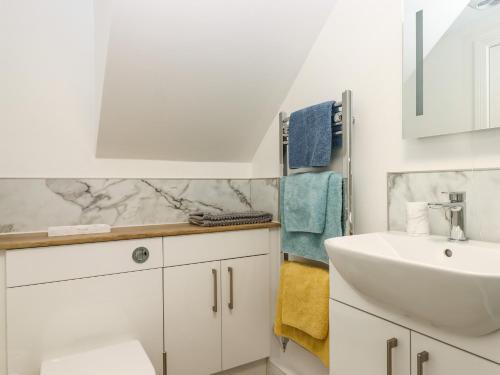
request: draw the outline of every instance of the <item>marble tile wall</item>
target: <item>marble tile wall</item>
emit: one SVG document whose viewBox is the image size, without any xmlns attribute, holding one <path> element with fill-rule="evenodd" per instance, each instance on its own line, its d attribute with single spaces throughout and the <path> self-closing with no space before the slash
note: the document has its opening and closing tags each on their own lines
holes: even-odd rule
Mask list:
<svg viewBox="0 0 500 375">
<path fill-rule="evenodd" d="M 189 212 L 199 210 L 214 212 L 254 210 L 261 210 L 272 212 L 277 220 L 278 206 L 278 179 L 234 180 L 215 179 L 210 180 L 144 179 L 0 179 L 0 233 L 40 231 L 46 231 L 49 226 L 103 223 L 118 226 L 141 225 L 186 222 Z"/>
<path fill-rule="evenodd" d="M 412 201 L 443 202 L 447 201 L 447 195 L 441 193 L 451 191 L 466 192 L 466 234 L 470 239 L 500 242 L 500 169 L 490 169 L 486 170 L 466 170 L 456 171 L 388 173 L 388 230 L 404 231 L 406 219 L 406 201 Z M 449 225 L 447 211 L 440 209 L 430 209 L 429 213 L 431 234 L 448 235 Z"/>
</svg>

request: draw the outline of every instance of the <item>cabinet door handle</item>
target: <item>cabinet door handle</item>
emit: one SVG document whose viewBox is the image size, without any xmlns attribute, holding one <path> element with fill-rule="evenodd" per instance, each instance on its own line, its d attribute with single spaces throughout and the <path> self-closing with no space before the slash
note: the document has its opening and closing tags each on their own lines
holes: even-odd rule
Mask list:
<svg viewBox="0 0 500 375">
<path fill-rule="evenodd" d="M 429 354 L 427 351 L 423 351 L 417 354 L 417 375 L 422 375 L 424 374 L 423 369 L 423 364 L 429 360 Z"/>
<path fill-rule="evenodd" d="M 230 283 L 229 294 L 229 301 L 228 306 L 231 311 L 234 307 L 234 303 L 233 294 L 234 293 L 233 286 L 233 269 L 232 267 L 228 267 L 229 279 Z"/>
<path fill-rule="evenodd" d="M 398 346 L 398 342 L 397 338 L 392 338 L 387 340 L 386 344 L 387 364 L 387 375 L 391 375 L 393 374 L 392 363 L 392 350 Z"/>
<path fill-rule="evenodd" d="M 218 295 L 217 286 L 217 271 L 216 269 L 212 269 L 213 281 L 213 303 L 212 310 L 213 312 L 217 312 L 218 308 L 217 309 L 218 302 L 217 293 Z"/>
</svg>

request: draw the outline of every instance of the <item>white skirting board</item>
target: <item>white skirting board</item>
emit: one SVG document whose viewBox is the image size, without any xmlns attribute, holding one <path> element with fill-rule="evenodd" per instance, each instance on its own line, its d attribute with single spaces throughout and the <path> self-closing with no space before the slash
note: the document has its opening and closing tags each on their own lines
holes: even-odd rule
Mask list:
<svg viewBox="0 0 500 375">
<path fill-rule="evenodd" d="M 267 375 L 320 375 L 324 373 L 324 372 L 328 373 L 328 369 L 326 369 L 322 368 L 318 373 L 317 369 L 310 369 L 314 372 L 309 372 L 309 369 L 307 369 L 307 372 L 298 372 L 287 368 L 283 368 L 283 367 L 279 365 L 271 359 L 268 362 Z"/>
<path fill-rule="evenodd" d="M 268 363 L 268 375 L 329 375 L 329 369 L 323 366 L 320 360 L 293 342 L 291 340 L 288 344 L 286 353 L 279 353 L 274 352 Z"/>
<path fill-rule="evenodd" d="M 232 369 L 218 373 L 216 374 L 218 375 L 268 375 L 267 364 L 267 359 L 263 359 L 258 361 L 254 362 Z"/>
<path fill-rule="evenodd" d="M 5 314 L 6 310 L 6 297 L 5 293 L 6 289 L 5 280 L 5 251 L 0 251 L 0 375 L 7 375 L 6 361 L 6 318 Z"/>
<path fill-rule="evenodd" d="M 282 370 L 282 369 L 272 362 L 272 360 L 269 360 L 268 365 L 267 375 L 288 375 L 287 373 Z"/>
</svg>

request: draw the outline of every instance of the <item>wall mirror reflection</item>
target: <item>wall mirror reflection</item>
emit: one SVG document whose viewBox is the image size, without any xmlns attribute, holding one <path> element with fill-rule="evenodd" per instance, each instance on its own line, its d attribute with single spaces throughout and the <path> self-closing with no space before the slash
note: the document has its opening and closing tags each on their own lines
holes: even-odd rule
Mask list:
<svg viewBox="0 0 500 375">
<path fill-rule="evenodd" d="M 416 138 L 480 130 L 500 127 L 500 0 L 405 0 L 404 7 L 403 89 L 403 138 Z"/>
</svg>

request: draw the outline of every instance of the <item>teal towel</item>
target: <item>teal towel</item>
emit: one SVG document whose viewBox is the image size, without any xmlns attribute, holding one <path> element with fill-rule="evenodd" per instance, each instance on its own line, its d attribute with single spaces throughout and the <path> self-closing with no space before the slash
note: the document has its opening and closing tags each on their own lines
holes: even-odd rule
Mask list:
<svg viewBox="0 0 500 375">
<path fill-rule="evenodd" d="M 281 229 L 281 246 L 283 251 L 290 254 L 326 263 L 328 263 L 328 257 L 324 245 L 326 239 L 343 235 L 342 224 L 342 188 L 343 180 L 340 174 L 333 172 L 326 172 L 330 175 L 327 181 L 328 186 L 326 202 L 324 230 L 320 233 L 296 232 L 289 232 L 286 227 L 286 215 L 285 208 L 287 204 L 293 204 L 293 202 L 285 202 L 286 196 L 286 191 L 289 187 L 288 182 L 293 183 L 293 176 L 281 178 L 280 191 L 280 212 L 282 224 Z"/>
<path fill-rule="evenodd" d="M 325 228 L 327 198 L 329 181 L 333 172 L 324 172 L 322 173 L 302 173 L 289 176 L 286 180 L 286 185 L 284 193 L 284 224 L 287 232 L 304 232 L 322 234 Z"/>
</svg>

